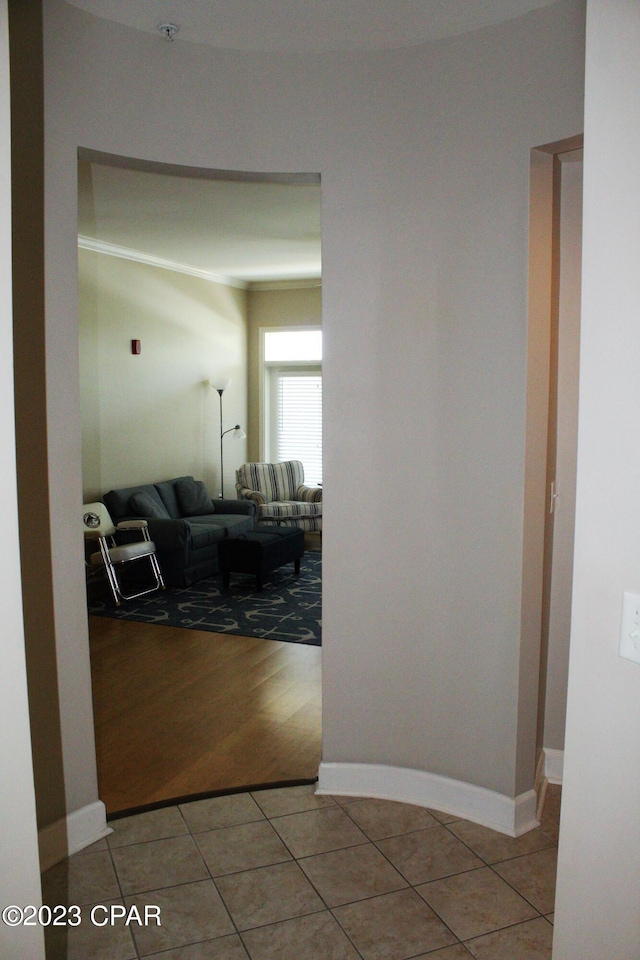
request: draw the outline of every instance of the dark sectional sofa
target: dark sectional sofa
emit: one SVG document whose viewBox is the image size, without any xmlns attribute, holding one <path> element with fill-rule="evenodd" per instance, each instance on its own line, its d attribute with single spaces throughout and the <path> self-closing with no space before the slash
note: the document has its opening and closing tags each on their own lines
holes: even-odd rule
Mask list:
<svg viewBox="0 0 640 960">
<path fill-rule="evenodd" d="M 246 500 L 211 500 L 203 483 L 190 476 L 186 476 L 161 482 L 111 490 L 102 497 L 114 523 L 127 519 L 147 518 L 151 539 L 155 542 L 157 554 L 165 581 L 169 586 L 186 586 L 218 572 L 218 543 L 229 536 L 236 536 L 254 529 L 255 505 Z"/>
</svg>

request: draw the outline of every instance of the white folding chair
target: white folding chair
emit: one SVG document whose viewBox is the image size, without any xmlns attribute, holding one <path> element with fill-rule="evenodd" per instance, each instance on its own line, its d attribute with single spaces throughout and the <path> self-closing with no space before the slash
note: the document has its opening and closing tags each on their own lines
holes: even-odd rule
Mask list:
<svg viewBox="0 0 640 960">
<path fill-rule="evenodd" d="M 143 519 L 123 521 L 115 527 L 104 504 L 100 502 L 83 504 L 83 519 L 84 535 L 86 539 L 98 541 L 99 550 L 91 554 L 88 561 L 92 567 L 104 567 L 116 606 L 120 605 L 121 600 L 131 600 L 165 587 L 156 552 L 155 544 L 150 540 L 147 521 Z M 154 580 L 153 584 L 133 593 L 125 593 L 121 587 L 115 567 L 145 558 L 149 561 Z M 116 531 L 139 530 L 143 539 L 117 545 L 115 538 Z"/>
</svg>

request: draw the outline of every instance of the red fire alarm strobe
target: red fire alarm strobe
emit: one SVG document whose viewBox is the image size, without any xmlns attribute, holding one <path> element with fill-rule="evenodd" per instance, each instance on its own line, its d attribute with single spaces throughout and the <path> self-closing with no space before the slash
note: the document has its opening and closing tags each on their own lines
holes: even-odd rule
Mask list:
<svg viewBox="0 0 640 960">
<path fill-rule="evenodd" d="M 141 352 L 141 341 L 138 339 L 131 339 L 131 353 L 134 355 L 139 355 Z"/>
</svg>

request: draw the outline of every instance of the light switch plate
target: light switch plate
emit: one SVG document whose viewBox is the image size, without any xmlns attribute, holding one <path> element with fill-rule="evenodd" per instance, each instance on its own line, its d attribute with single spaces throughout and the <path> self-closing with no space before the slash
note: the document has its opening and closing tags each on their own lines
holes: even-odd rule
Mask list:
<svg viewBox="0 0 640 960">
<path fill-rule="evenodd" d="M 640 595 L 624 591 L 623 599 L 619 652 L 620 656 L 633 662 L 640 663 Z"/>
</svg>

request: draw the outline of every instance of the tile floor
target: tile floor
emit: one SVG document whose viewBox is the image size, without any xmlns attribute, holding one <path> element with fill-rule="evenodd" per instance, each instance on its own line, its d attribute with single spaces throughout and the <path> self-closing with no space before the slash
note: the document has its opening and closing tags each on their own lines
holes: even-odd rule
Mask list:
<svg viewBox="0 0 640 960">
<path fill-rule="evenodd" d="M 549 788 L 542 827 L 514 840 L 487 829 L 434 811 L 388 801 L 319 797 L 307 786 L 245 793 L 192 802 L 113 821 L 113 835 L 46 872 L 43 879 L 46 904 L 81 904 L 83 921 L 79 927 L 48 928 L 47 960 L 336 960 L 470 960 L 550 960 L 560 796 L 559 788 Z M 144 906 L 161 907 L 161 924 L 94 926 L 89 922 L 91 904 L 136 906 L 142 917 Z"/>
</svg>

